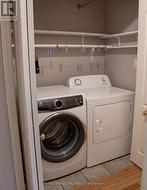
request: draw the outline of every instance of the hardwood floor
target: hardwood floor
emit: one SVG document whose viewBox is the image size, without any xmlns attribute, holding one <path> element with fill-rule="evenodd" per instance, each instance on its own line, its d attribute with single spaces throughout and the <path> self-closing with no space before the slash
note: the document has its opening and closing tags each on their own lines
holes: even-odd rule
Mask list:
<svg viewBox="0 0 147 190">
<path fill-rule="evenodd" d="M 133 165 L 134 166 L 130 166 L 125 169 L 121 170 L 123 171 L 117 172 L 115 173 L 110 176 L 102 177 L 101 179 L 97 180 L 96 180 L 94 184 L 87 184 L 87 185 L 76 188 L 73 189 L 76 190 L 140 190 L 141 184 L 141 174 L 142 174 L 141 170 L 137 167 Z"/>
<path fill-rule="evenodd" d="M 130 160 L 130 156 L 129 155 L 122 157 L 102 164 L 89 168 L 85 168 L 73 174 L 63 177 L 59 179 L 48 182 L 44 184 L 45 188 L 45 190 L 94 190 L 140 190 L 140 181 L 136 181 L 136 178 L 140 180 L 141 172 L 141 171 L 136 168 Z M 119 172 L 129 167 L 130 166 L 134 167 L 126 173 L 123 173 L 123 175 L 119 174 Z M 117 183 L 116 184 L 115 178 L 122 184 L 123 188 L 124 189 L 121 189 L 115 186 L 121 185 Z M 112 179 L 110 184 L 109 185 L 107 184 L 110 178 L 111 179 Z M 125 176 L 127 176 L 127 180 L 125 180 Z M 98 184 L 100 186 L 97 186 L 97 182 Z M 127 183 L 127 186 L 124 185 Z M 131 182 L 129 181 L 133 181 L 133 183 Z M 101 181 L 104 180 L 104 182 Z M 130 176 L 129 174 L 130 171 Z M 122 180 L 121 178 L 122 175 Z M 92 187 L 93 189 L 90 188 Z M 85 188 L 83 189 L 80 188 Z"/>
</svg>

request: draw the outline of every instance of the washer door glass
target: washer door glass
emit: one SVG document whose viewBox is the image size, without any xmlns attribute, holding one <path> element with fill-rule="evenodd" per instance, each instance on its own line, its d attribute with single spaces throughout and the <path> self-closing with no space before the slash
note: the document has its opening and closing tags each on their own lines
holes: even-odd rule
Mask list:
<svg viewBox="0 0 147 190">
<path fill-rule="evenodd" d="M 80 149 L 83 144 L 85 136 L 84 125 L 80 120 L 80 119 L 73 115 L 65 113 L 57 113 L 59 114 L 54 114 L 51 116 L 45 119 L 40 125 L 41 148 L 42 156 L 47 161 L 56 163 L 58 162 L 62 162 L 67 160 L 74 156 Z"/>
</svg>

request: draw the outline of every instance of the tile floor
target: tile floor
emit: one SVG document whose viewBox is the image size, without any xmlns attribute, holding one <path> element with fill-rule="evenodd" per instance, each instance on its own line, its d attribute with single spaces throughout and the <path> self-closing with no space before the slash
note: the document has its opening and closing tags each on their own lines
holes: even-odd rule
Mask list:
<svg viewBox="0 0 147 190">
<path fill-rule="evenodd" d="M 120 170 L 130 165 L 132 165 L 134 164 L 130 162 L 130 155 L 128 155 L 123 157 L 122 157 L 96 166 L 89 168 L 85 168 L 73 174 L 61 178 L 57 180 L 52 181 L 47 183 L 45 183 L 45 190 L 72 190 L 74 187 L 79 186 L 83 184 L 92 183 L 97 179 L 101 177 L 111 175 L 111 174 Z"/>
</svg>

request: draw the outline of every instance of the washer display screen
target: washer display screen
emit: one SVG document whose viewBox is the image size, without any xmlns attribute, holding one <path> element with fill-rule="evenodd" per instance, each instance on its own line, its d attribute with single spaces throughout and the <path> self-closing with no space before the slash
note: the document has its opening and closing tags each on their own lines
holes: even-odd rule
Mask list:
<svg viewBox="0 0 147 190">
<path fill-rule="evenodd" d="M 74 156 L 80 149 L 83 144 L 85 136 L 84 125 L 80 120 L 80 119 L 73 115 L 66 113 L 57 113 L 59 114 L 54 114 L 51 116 L 45 119 L 40 125 L 41 148 L 42 156 L 46 161 L 51 162 L 57 163 L 58 162 L 62 162 L 67 160 Z"/>
</svg>

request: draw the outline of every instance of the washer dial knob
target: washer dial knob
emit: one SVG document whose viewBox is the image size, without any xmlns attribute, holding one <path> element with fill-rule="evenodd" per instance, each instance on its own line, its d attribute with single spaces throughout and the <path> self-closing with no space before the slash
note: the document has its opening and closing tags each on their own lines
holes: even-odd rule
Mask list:
<svg viewBox="0 0 147 190">
<path fill-rule="evenodd" d="M 80 79 L 76 79 L 75 82 L 76 85 L 79 86 L 83 83 L 82 82 Z"/>
<path fill-rule="evenodd" d="M 54 104 L 57 109 L 59 109 L 63 108 L 64 104 L 62 100 L 56 100 Z"/>
</svg>

